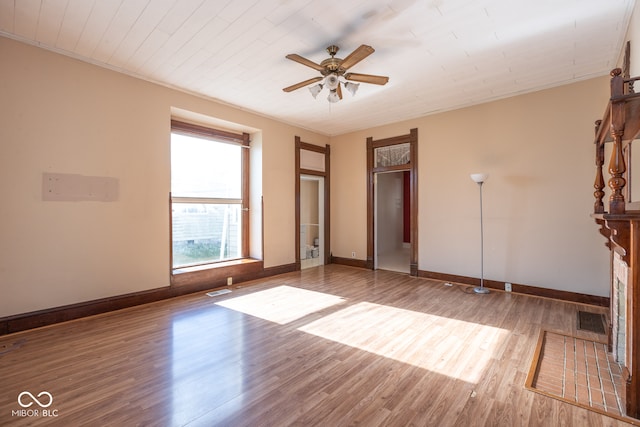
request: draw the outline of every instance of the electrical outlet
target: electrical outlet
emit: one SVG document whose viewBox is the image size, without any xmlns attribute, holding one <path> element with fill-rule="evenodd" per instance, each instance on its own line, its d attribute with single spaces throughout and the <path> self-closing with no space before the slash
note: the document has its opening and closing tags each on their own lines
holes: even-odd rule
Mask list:
<svg viewBox="0 0 640 427">
<path fill-rule="evenodd" d="M 512 284 L 507 282 L 506 281 L 504 288 L 506 292 L 511 292 L 512 290 Z"/>
<path fill-rule="evenodd" d="M 231 286 L 233 284 L 233 280 L 232 277 L 228 277 L 227 280 L 227 286 Z"/>
<path fill-rule="evenodd" d="M 354 250 L 351 254 L 351 257 L 354 258 L 356 257 L 356 253 Z"/>
</svg>

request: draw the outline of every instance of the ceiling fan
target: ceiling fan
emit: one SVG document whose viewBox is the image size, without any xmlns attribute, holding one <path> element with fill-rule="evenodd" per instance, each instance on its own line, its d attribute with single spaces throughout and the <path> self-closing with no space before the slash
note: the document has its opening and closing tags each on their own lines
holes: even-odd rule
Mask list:
<svg viewBox="0 0 640 427">
<path fill-rule="evenodd" d="M 330 57 L 318 64 L 299 55 L 295 54 L 288 54 L 286 58 L 319 71 L 322 76 L 315 77 L 298 83 L 283 89 L 284 92 L 290 92 L 317 82 L 324 80 L 324 82 L 311 87 L 309 89 L 315 98 L 325 85 L 330 91 L 328 98 L 329 102 L 337 102 L 342 99 L 341 84 L 354 96 L 360 84 L 352 82 L 360 82 L 381 85 L 385 85 L 390 78 L 386 76 L 371 75 L 347 72 L 347 70 L 361 61 L 370 55 L 375 51 L 371 46 L 365 45 L 360 46 L 343 59 L 335 57 L 340 47 L 332 45 L 325 49 L 329 53 Z"/>
</svg>

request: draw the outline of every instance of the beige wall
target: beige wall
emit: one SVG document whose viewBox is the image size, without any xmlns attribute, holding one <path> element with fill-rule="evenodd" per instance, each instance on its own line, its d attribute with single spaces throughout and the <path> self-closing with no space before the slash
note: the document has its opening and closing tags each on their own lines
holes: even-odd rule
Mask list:
<svg viewBox="0 0 640 427">
<path fill-rule="evenodd" d="M 593 205 L 592 186 L 595 170 L 593 152 L 593 122 L 602 116 L 608 97 L 608 79 L 603 77 L 476 106 L 332 138 L 332 180 L 341 184 L 332 186 L 332 251 L 334 256 L 349 257 L 354 250 L 359 259 L 366 259 L 366 137 L 377 139 L 408 133 L 411 128 L 418 128 L 419 140 L 419 270 L 478 277 L 480 273 L 478 187 L 469 177 L 470 173 L 485 172 L 491 175 L 484 187 L 485 249 L 485 278 L 602 296 L 608 296 L 608 252 L 594 222 L 589 216 Z"/>
<path fill-rule="evenodd" d="M 207 100 L 146 82 L 0 37 L 0 100 L 0 162 L 2 194 L 0 232 L 0 317 L 105 297 L 167 286 L 169 282 L 169 251 L 168 196 L 170 184 L 169 138 L 171 109 L 176 108 L 195 112 L 260 130 L 256 153 L 262 156 L 262 195 L 264 199 L 264 267 L 294 263 L 294 136 L 298 135 L 308 142 L 325 146 L 330 140 L 326 137 Z M 45 202 L 41 200 L 41 178 L 43 171 L 118 178 L 120 187 L 119 201 L 114 202 Z M 260 195 L 254 195 L 253 201 L 260 201 Z"/>
<path fill-rule="evenodd" d="M 251 196 L 254 203 L 264 197 L 264 259 L 266 267 L 294 263 L 294 135 L 317 145 L 331 144 L 331 235 L 333 256 L 366 259 L 366 137 L 382 138 L 407 133 L 413 126 L 419 128 L 419 270 L 478 277 L 479 268 L 477 188 L 467 174 L 483 170 L 491 175 L 485 187 L 485 278 L 597 295 L 608 295 L 608 253 L 589 214 L 593 205 L 592 186 L 594 170 L 592 138 L 593 121 L 601 116 L 608 96 L 608 81 L 606 77 L 355 133 L 330 138 L 211 101 L 159 86 L 0 37 L 0 83 L 0 165 L 3 197 L 0 248 L 0 317 L 9 315 L 166 286 L 169 282 L 168 194 L 169 190 L 169 120 L 172 108 L 192 111 L 256 129 L 256 154 L 262 157 L 254 169 L 261 170 L 261 193 Z M 118 202 L 42 202 L 41 177 L 43 171 L 118 178 L 121 187 Z M 253 238 L 254 248 L 262 242 Z"/>
</svg>

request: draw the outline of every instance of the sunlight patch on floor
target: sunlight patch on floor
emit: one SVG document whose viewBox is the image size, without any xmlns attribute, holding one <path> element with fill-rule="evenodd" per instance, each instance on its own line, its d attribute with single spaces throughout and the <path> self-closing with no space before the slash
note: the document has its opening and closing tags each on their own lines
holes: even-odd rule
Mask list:
<svg viewBox="0 0 640 427">
<path fill-rule="evenodd" d="M 283 325 L 313 313 L 344 302 L 345 298 L 284 285 L 215 303 L 221 306 Z"/>
<path fill-rule="evenodd" d="M 489 361 L 493 357 L 508 335 L 509 331 L 500 328 L 367 302 L 360 302 L 303 326 L 299 330 L 333 341 L 426 369 L 430 371 L 472 383 L 477 383 Z"/>
</svg>

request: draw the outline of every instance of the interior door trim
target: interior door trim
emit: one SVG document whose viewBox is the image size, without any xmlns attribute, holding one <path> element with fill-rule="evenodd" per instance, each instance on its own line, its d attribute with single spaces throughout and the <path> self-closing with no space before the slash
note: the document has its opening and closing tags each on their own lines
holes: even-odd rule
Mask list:
<svg viewBox="0 0 640 427">
<path fill-rule="evenodd" d="M 417 172 L 418 154 L 418 128 L 412 128 L 409 134 L 388 138 L 376 140 L 369 136 L 366 141 L 367 147 L 367 253 L 366 268 L 374 270 L 374 260 L 375 224 L 374 211 L 375 207 L 374 180 L 376 173 L 394 171 L 410 171 L 410 275 L 418 276 L 418 176 Z M 409 143 L 410 149 L 410 159 L 408 164 L 385 167 L 381 166 L 375 166 L 375 149 L 381 147 L 400 144 Z"/>
<path fill-rule="evenodd" d="M 299 136 L 295 136 L 295 234 L 295 260 L 296 270 L 301 270 L 300 245 L 300 180 L 302 175 L 312 175 L 324 177 L 324 246 L 323 251 L 325 264 L 331 263 L 330 253 L 330 145 L 326 144 L 324 147 L 303 142 Z M 324 171 L 319 171 L 301 168 L 300 161 L 300 154 L 301 150 L 306 150 L 324 154 Z"/>
</svg>

